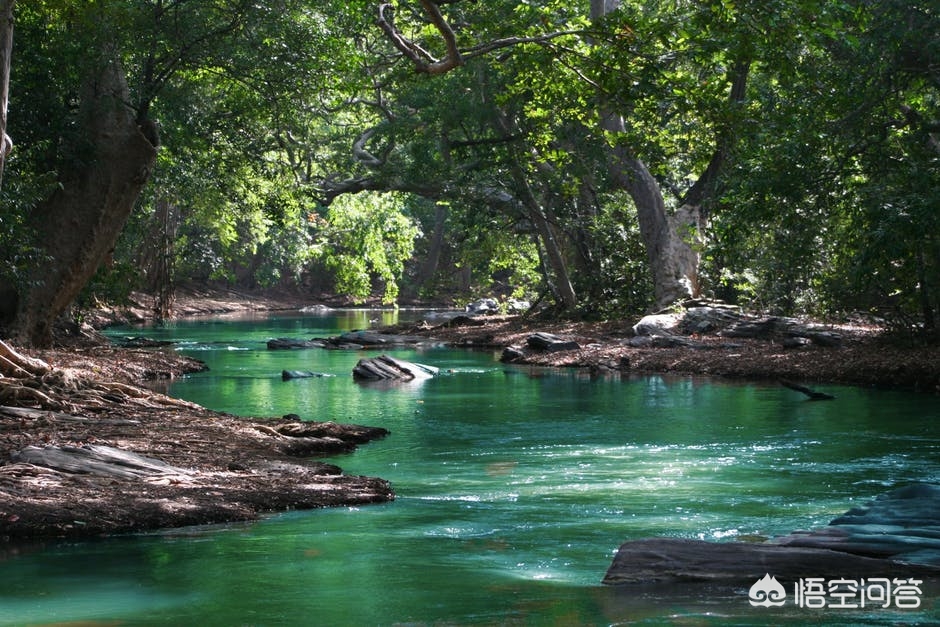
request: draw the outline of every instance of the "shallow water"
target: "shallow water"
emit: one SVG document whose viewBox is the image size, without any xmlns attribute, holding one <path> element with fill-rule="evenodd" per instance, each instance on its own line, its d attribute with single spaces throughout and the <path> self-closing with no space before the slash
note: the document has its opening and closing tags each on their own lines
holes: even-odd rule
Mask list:
<svg viewBox="0 0 940 627">
<path fill-rule="evenodd" d="M 798 393 L 774 385 L 732 383 L 688 377 L 594 378 L 579 373 L 502 366 L 494 353 L 449 350 L 395 351 L 397 357 L 441 367 L 440 376 L 417 385 L 373 386 L 352 382 L 351 367 L 367 353 L 323 350 L 267 351 L 264 342 L 273 337 L 308 338 L 395 320 L 372 312 L 333 312 L 329 315 L 283 315 L 178 322 L 163 328 L 110 331 L 178 341 L 178 350 L 206 361 L 212 370 L 177 381 L 169 392 L 215 409 L 251 417 L 296 413 L 306 419 L 345 421 L 387 427 L 391 436 L 331 460 L 350 474 L 378 475 L 391 481 L 398 497 L 392 504 L 280 514 L 256 523 L 182 530 L 22 550 L 0 562 L 0 625 L 85 621 L 112 624 L 302 625 L 495 624 L 529 625 L 798 623 L 847 624 L 931 624 L 940 619 L 935 590 L 926 590 L 919 611 L 750 608 L 746 590 L 696 586 L 603 587 L 599 583 L 621 541 L 657 535 L 729 541 L 824 525 L 836 515 L 888 489 L 914 481 L 940 481 L 940 399 L 932 396 L 819 385 L 838 398 L 831 402 L 808 402 Z M 322 378 L 281 381 L 282 368 L 326 373 Z"/>
</svg>

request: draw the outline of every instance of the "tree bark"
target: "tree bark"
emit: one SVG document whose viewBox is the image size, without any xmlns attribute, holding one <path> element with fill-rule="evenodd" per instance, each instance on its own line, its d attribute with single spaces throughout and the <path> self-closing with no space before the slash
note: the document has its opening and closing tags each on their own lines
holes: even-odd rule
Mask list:
<svg viewBox="0 0 940 627">
<path fill-rule="evenodd" d="M 75 299 L 111 251 L 155 165 L 156 153 L 155 139 L 148 139 L 129 106 L 130 98 L 125 75 L 115 52 L 103 56 L 97 75 L 90 77 L 83 91 L 78 121 L 87 142 L 86 159 L 60 172 L 60 185 L 28 218 L 38 237 L 37 245 L 47 257 L 48 263 L 36 269 L 21 292 L 11 334 L 19 343 L 41 346 L 51 344 L 53 323 Z"/>
<path fill-rule="evenodd" d="M 616 137 L 625 133 L 626 127 L 623 117 L 609 110 L 602 103 L 600 111 L 600 127 L 615 138 L 609 149 L 608 168 L 612 182 L 630 195 L 636 207 L 641 237 L 646 249 L 654 286 L 654 305 L 656 309 L 662 309 L 681 299 L 697 296 L 699 255 L 694 245 L 694 240 L 701 225 L 699 206 L 685 204 L 674 216 L 667 213 L 660 186 L 644 163 L 627 147 L 616 143 Z M 597 21 L 619 8 L 621 0 L 591 0 L 591 20 Z"/>
<path fill-rule="evenodd" d="M 0 183 L 1 183 L 6 160 L 13 147 L 12 141 L 6 132 L 7 126 L 7 116 L 9 97 L 9 82 L 11 70 L 13 33 L 14 22 L 13 11 L 16 0 L 0 0 Z"/>
</svg>

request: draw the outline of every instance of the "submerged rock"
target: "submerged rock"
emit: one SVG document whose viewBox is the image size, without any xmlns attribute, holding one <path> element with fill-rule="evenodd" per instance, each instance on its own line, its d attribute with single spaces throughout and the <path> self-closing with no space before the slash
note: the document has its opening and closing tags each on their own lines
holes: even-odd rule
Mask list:
<svg viewBox="0 0 940 627">
<path fill-rule="evenodd" d="M 282 370 L 282 380 L 286 381 L 288 380 L 304 378 L 319 378 L 327 376 L 330 376 L 324 373 L 320 373 L 309 371 L 287 370 Z"/>
</svg>

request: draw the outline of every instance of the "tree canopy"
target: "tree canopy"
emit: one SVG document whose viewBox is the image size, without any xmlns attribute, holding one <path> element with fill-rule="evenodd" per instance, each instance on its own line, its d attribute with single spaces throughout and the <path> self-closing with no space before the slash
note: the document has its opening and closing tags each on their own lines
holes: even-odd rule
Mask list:
<svg viewBox="0 0 940 627">
<path fill-rule="evenodd" d="M 47 342 L 52 321 L 74 303 L 140 289 L 163 295 L 157 307 L 167 314 L 174 283 L 219 280 L 246 287 L 277 286 L 395 303 L 404 298 L 459 302 L 483 296 L 527 297 L 567 315 L 623 318 L 691 296 L 716 297 L 774 313 L 874 314 L 908 330 L 937 334 L 940 285 L 940 13 L 931 3 L 911 1 L 593 0 L 589 2 L 474 0 L 366 1 L 45 0 L 15 5 L 7 132 L 15 147 L 5 160 L 0 196 L 0 326 L 23 341 Z"/>
</svg>

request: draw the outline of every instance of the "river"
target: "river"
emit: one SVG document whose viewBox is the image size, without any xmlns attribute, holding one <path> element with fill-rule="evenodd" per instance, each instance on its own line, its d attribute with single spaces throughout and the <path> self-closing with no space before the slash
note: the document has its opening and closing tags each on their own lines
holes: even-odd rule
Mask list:
<svg viewBox="0 0 940 627">
<path fill-rule="evenodd" d="M 799 393 L 774 385 L 679 377 L 592 378 L 585 373 L 505 366 L 495 353 L 441 348 L 395 352 L 396 357 L 441 367 L 441 375 L 419 384 L 373 386 L 354 383 L 350 371 L 363 352 L 326 350 L 268 351 L 264 342 L 273 337 L 307 338 L 394 322 L 409 312 L 333 311 L 320 314 L 287 313 L 179 321 L 163 327 L 112 329 L 108 333 L 172 340 L 179 351 L 205 361 L 211 370 L 178 380 L 168 392 L 214 409 L 245 416 L 299 415 L 303 418 L 388 427 L 392 435 L 330 460 L 350 474 L 376 475 L 391 481 L 398 497 L 391 504 L 284 513 L 253 523 L 182 529 L 9 552 L 0 564 L 0 625 L 66 624 L 177 625 L 413 625 L 798 624 L 810 621 L 820 624 L 936 624 L 940 617 L 934 596 L 927 594 L 919 610 L 824 610 L 749 607 L 746 590 L 652 585 L 626 591 L 599 584 L 620 542 L 650 536 L 677 536 L 722 542 L 772 536 L 827 524 L 834 516 L 893 487 L 916 481 L 940 482 L 940 399 L 934 396 L 834 386 L 817 387 L 838 397 L 832 402 L 808 402 Z M 317 371 L 326 377 L 281 381 L 282 369 Z"/>
</svg>

